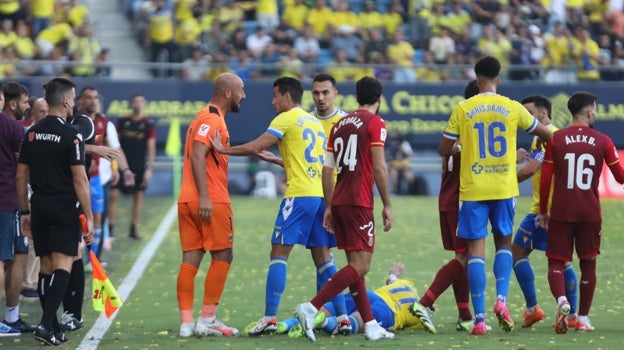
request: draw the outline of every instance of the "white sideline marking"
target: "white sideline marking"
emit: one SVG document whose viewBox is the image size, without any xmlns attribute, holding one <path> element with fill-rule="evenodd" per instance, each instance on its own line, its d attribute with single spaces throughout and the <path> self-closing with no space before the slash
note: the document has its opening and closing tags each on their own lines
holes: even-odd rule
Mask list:
<svg viewBox="0 0 624 350">
<path fill-rule="evenodd" d="M 126 300 L 138 282 L 155 253 L 162 243 L 169 230 L 177 218 L 177 203 L 174 203 L 169 209 L 166 215 L 159 225 L 154 235 L 144 248 L 131 269 L 117 289 L 122 300 Z M 112 324 L 118 312 L 115 312 L 109 320 L 104 313 L 101 313 L 90 330 L 85 335 L 77 350 L 93 350 L 97 348 L 102 338 Z"/>
</svg>

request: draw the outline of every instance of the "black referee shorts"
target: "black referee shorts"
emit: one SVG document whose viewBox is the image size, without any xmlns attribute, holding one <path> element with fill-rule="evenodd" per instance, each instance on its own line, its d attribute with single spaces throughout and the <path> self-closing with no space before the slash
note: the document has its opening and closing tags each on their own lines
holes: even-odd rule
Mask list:
<svg viewBox="0 0 624 350">
<path fill-rule="evenodd" d="M 53 196 L 38 196 L 34 193 L 31 199 L 31 220 L 33 236 L 34 249 L 37 256 L 45 256 L 53 253 L 60 253 L 71 256 L 77 256 L 79 244 L 82 238 L 81 228 L 79 218 L 79 210 L 76 206 L 76 201 L 72 198 Z"/>
</svg>

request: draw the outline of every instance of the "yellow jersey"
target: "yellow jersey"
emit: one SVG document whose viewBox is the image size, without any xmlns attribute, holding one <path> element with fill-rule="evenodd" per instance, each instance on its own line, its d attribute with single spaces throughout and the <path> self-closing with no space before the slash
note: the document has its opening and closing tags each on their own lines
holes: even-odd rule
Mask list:
<svg viewBox="0 0 624 350">
<path fill-rule="evenodd" d="M 422 329 L 422 325 L 419 319 L 413 315 L 409 310 L 410 305 L 411 305 L 419 300 L 417 289 L 411 281 L 403 279 L 397 279 L 392 283 L 377 289 L 373 292 L 376 294 L 390 307 L 394 314 L 394 329 L 403 329 L 407 330 Z"/>
<path fill-rule="evenodd" d="M 472 98 L 459 102 L 453 110 L 443 134 L 444 137 L 454 140 L 460 139 L 462 144 L 462 160 L 460 168 L 460 200 L 467 201 L 501 200 L 516 197 L 519 193 L 516 172 L 516 161 L 517 129 L 520 128 L 527 132 L 532 132 L 537 126 L 538 121 L 518 102 L 507 97 L 493 93 L 480 93 Z"/>
<path fill-rule="evenodd" d="M 37 18 L 47 18 L 51 17 L 54 11 L 54 1 L 46 0 L 33 0 L 31 5 L 32 11 L 33 16 Z"/>
<path fill-rule="evenodd" d="M 539 202 L 540 204 L 540 189 L 541 167 L 532 177 L 532 183 L 533 201 L 530 209 L 530 213 L 539 215 L 540 213 Z M 538 149 L 537 144 L 537 137 L 534 137 L 530 149 L 530 153 Z M 553 132 L 553 133 L 559 129 L 555 126 L 551 124 L 546 127 Z M 551 187 L 549 198 L 549 212 L 552 201 L 553 187 Z M 544 147 L 540 147 L 541 151 L 543 152 L 545 151 Z"/>
<path fill-rule="evenodd" d="M 300 107 L 296 107 L 280 114 L 272 120 L 266 132 L 279 137 L 278 148 L 283 160 L 287 181 L 287 188 L 284 196 L 289 198 L 296 197 L 323 197 L 322 181 L 321 177 L 325 154 L 325 147 L 327 139 L 323 126 L 319 120 L 305 111 Z"/>
</svg>

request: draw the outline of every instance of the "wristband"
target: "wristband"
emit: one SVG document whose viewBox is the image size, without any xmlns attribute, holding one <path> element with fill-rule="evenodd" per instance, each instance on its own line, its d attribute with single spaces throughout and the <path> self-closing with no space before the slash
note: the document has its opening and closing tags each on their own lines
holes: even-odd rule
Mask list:
<svg viewBox="0 0 624 350">
<path fill-rule="evenodd" d="M 21 215 L 30 215 L 31 213 L 31 211 L 29 210 L 20 210 L 19 213 Z"/>
<path fill-rule="evenodd" d="M 534 149 L 536 150 L 533 150 L 530 156 L 530 159 L 534 159 L 540 162 L 540 163 L 543 162 L 544 156 L 544 152 L 538 149 Z"/>
<path fill-rule="evenodd" d="M 114 170 L 118 170 L 118 162 L 114 159 L 112 160 L 111 161 L 111 169 Z"/>
</svg>

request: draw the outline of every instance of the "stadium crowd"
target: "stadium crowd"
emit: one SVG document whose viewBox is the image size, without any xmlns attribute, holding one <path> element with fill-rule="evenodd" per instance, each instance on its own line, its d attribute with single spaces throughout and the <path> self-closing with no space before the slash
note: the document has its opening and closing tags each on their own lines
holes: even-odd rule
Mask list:
<svg viewBox="0 0 624 350">
<path fill-rule="evenodd" d="M 330 73 L 339 81 L 354 81 L 365 75 L 373 75 L 380 79 L 400 82 L 460 80 L 474 79 L 472 67 L 479 57 L 490 55 L 499 59 L 506 68 L 503 73 L 511 80 L 543 80 L 553 83 L 567 83 L 582 80 L 622 80 L 624 74 L 618 66 L 623 58 L 624 16 L 622 1 L 594 0 L 561 1 L 557 0 L 479 0 L 473 1 L 451 0 L 386 0 L 376 1 L 354 0 L 267 0 L 251 1 L 215 0 L 124 0 L 124 9 L 136 32 L 137 38 L 152 62 L 176 62 L 182 65 L 182 78 L 189 80 L 211 80 L 224 71 L 232 71 L 244 79 L 273 78 L 277 76 L 291 76 L 306 80 L 321 70 Z M 173 75 L 173 71 L 161 72 L 154 71 L 155 75 Z"/>
<path fill-rule="evenodd" d="M 81 0 L 9 0 L 0 2 L 0 79 L 26 76 L 110 76 L 110 68 L 105 65 L 108 51 L 100 46 L 99 40 L 93 35 L 89 9 Z"/>
</svg>

